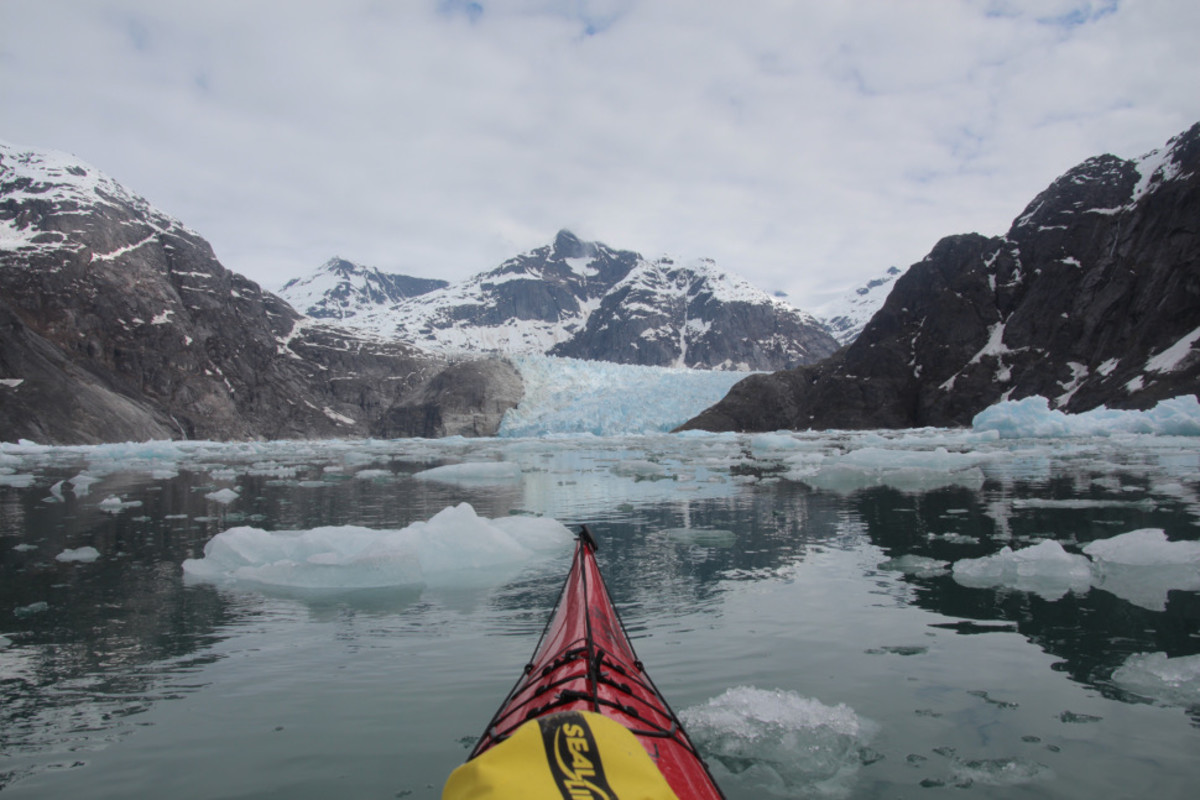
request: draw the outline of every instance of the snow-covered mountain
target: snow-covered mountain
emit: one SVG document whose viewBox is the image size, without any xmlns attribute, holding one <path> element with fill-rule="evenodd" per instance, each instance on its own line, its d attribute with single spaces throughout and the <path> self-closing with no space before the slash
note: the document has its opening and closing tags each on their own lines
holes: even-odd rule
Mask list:
<svg viewBox="0 0 1200 800">
<path fill-rule="evenodd" d="M 362 266 L 336 256 L 308 276 L 291 280 L 278 292 L 296 309 L 306 316 L 322 319 L 342 319 L 355 316 L 364 310 L 381 305 L 388 305 L 447 286 L 448 282 L 443 280 L 420 278 L 384 272 L 376 268 Z"/>
<path fill-rule="evenodd" d="M 735 370 L 776 369 L 819 361 L 838 347 L 819 320 L 761 291 L 706 259 L 681 266 L 668 257 L 650 261 L 633 252 L 613 249 L 599 242 L 585 242 L 566 230 L 559 232 L 553 243 L 507 260 L 497 268 L 447 286 L 392 302 L 364 292 L 325 302 L 306 287 L 320 287 L 319 279 L 291 281 L 280 294 L 299 309 L 337 307 L 341 323 L 386 338 L 394 338 L 445 351 L 498 352 L 513 354 L 551 354 L 629 364 Z"/>
<path fill-rule="evenodd" d="M 883 305 L 892 288 L 894 281 L 904 272 L 893 265 L 883 275 L 849 291 L 844 296 L 814 311 L 841 345 L 849 344 L 857 338 L 866 324 Z"/>
</svg>

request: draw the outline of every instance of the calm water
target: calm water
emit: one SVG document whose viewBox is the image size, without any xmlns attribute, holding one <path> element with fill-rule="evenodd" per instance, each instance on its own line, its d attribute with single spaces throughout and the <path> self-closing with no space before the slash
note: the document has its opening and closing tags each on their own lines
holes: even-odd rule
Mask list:
<svg viewBox="0 0 1200 800">
<path fill-rule="evenodd" d="M 1179 540 L 1200 540 L 1200 451 L 1195 441 L 1162 437 L 1030 442 L 928 431 L 904 435 L 650 437 L 519 440 L 150 445 L 58 449 L 6 446 L 0 452 L 0 791 L 13 798 L 435 797 L 527 660 L 561 583 L 571 548 L 500 577 L 476 573 L 434 585 L 319 593 L 185 582 L 180 565 L 218 532 L 240 524 L 282 531 L 345 524 L 396 530 L 466 500 L 486 518 L 533 513 L 591 526 L 601 543 L 600 562 L 642 658 L 676 710 L 694 712 L 734 687 L 753 687 L 722 702 L 735 721 L 703 733 L 729 797 L 793 796 L 876 797 L 1192 797 L 1200 774 L 1200 686 L 1137 693 L 1112 677 L 1136 653 L 1162 653 L 1173 660 L 1200 654 L 1200 592 L 1147 575 L 1110 587 L 961 586 L 946 570 L 890 569 L 889 561 L 910 554 L 949 563 L 1054 538 L 1073 554 L 1090 541 L 1152 526 Z M 500 460 L 520 465 L 511 477 L 437 482 L 412 477 L 435 465 Z M 100 553 L 94 561 L 58 561 L 58 554 L 88 545 Z M 229 504 L 208 497 L 224 487 L 240 494 Z"/>
</svg>

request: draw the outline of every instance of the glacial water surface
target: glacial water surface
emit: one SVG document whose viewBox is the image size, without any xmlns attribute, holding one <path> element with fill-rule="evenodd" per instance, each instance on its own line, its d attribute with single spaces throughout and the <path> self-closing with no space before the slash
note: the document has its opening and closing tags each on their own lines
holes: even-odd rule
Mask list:
<svg viewBox="0 0 1200 800">
<path fill-rule="evenodd" d="M 269 548 L 245 553 L 251 572 L 270 559 L 276 583 L 185 577 L 182 565 L 218 534 L 241 525 L 277 534 L 267 545 L 286 544 L 326 525 L 395 532 L 466 503 L 482 519 L 539 516 L 592 527 L 613 597 L 649 671 L 704 748 L 728 797 L 1190 798 L 1200 777 L 1200 568 L 1185 543 L 1200 541 L 1200 451 L 1194 438 L 1138 436 L 1009 441 L 967 432 L 919 431 L 907 433 L 803 434 L 233 444 L 167 443 L 70 448 L 5 445 L 0 450 L 0 790 L 6 798 L 435 798 L 529 657 L 570 561 L 569 541 L 504 564 L 479 563 L 456 530 L 430 523 L 414 581 L 363 589 L 364 563 L 308 553 L 283 566 Z M 1088 556 L 1090 542 L 1128 541 L 1121 558 Z M 1162 540 L 1116 537 L 1150 529 Z"/>
</svg>

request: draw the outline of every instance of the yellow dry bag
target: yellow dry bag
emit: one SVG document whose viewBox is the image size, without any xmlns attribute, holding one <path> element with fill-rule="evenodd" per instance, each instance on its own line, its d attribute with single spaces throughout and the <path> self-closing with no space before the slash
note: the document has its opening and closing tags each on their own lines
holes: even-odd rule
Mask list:
<svg viewBox="0 0 1200 800">
<path fill-rule="evenodd" d="M 678 800 L 648 754 L 634 735 L 622 725 L 597 713 L 582 711 L 568 711 L 534 719 L 521 726 L 511 737 L 457 768 L 449 777 L 442 793 L 442 800 Z"/>
</svg>

